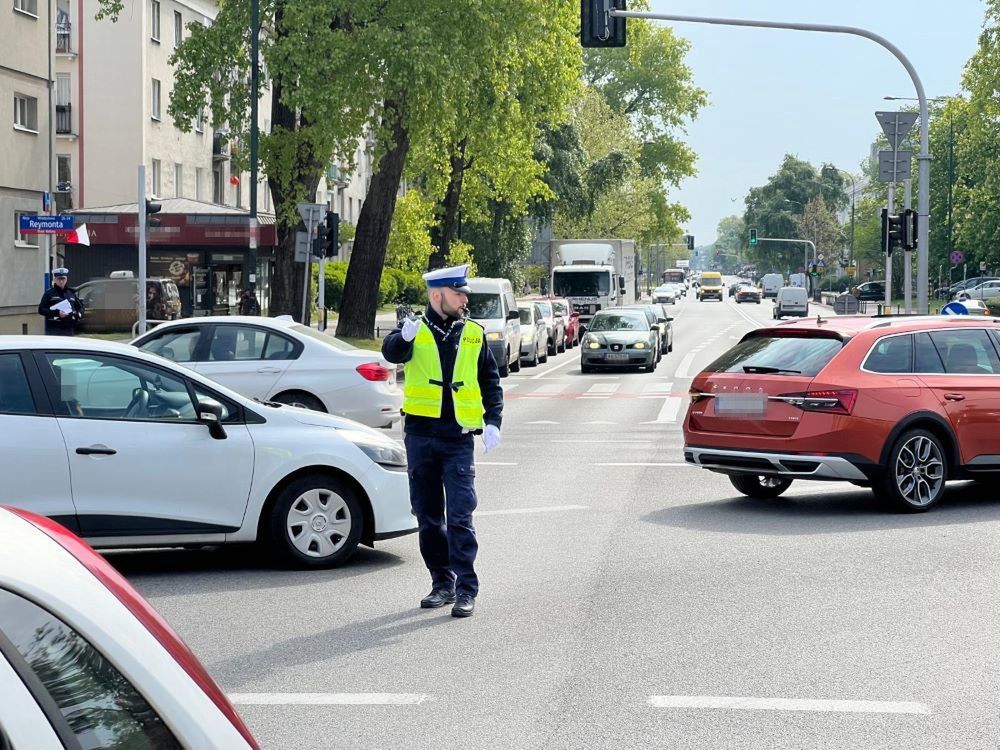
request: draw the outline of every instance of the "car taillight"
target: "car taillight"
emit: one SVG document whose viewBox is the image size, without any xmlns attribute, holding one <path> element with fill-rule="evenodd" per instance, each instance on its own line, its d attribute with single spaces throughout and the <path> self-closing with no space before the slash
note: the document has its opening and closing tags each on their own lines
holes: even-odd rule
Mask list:
<svg viewBox="0 0 1000 750">
<path fill-rule="evenodd" d="M 822 412 L 840 414 L 851 414 L 859 391 L 852 389 L 840 389 L 838 390 L 821 390 L 781 395 L 780 399 L 792 405 L 807 411 Z"/>
<path fill-rule="evenodd" d="M 71 555 L 104 585 L 136 618 L 165 649 L 226 717 L 252 749 L 260 750 L 259 746 L 229 700 L 188 647 L 169 625 L 111 565 L 78 537 L 51 519 L 17 508 L 6 506 L 6 509 L 33 525 L 57 543 Z"/>
<path fill-rule="evenodd" d="M 389 369 L 377 363 L 365 363 L 357 367 L 356 370 L 366 380 L 375 382 L 380 381 L 389 381 L 391 373 Z"/>
</svg>

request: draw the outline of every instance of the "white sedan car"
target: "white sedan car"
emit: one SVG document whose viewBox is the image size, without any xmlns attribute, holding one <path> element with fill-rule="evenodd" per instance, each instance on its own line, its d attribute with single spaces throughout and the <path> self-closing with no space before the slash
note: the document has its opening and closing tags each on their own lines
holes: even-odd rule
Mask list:
<svg viewBox="0 0 1000 750">
<path fill-rule="evenodd" d="M 79 338 L 0 336 L 0 497 L 4 502 L 54 518 L 98 547 L 182 546 L 261 541 L 289 563 L 304 567 L 330 567 L 346 560 L 358 545 L 413 532 L 417 526 L 410 510 L 405 450 L 384 433 L 333 415 L 247 399 L 188 369 L 126 345 Z"/>
<path fill-rule="evenodd" d="M 373 427 L 387 427 L 399 419 L 403 396 L 396 382 L 396 366 L 385 361 L 379 353 L 356 348 L 331 336 L 285 318 L 218 316 L 184 319 L 163 324 L 133 341 L 132 345 L 180 363 L 248 397 L 292 405 L 343 416 Z"/>
<path fill-rule="evenodd" d="M 21 510 L 0 508 L 0 697 L 0 748 L 15 750 L 62 750 L 66 748 L 154 748 L 161 750 L 188 748 L 225 748 L 258 750 L 258 745 L 228 699 L 184 643 L 122 576 L 81 540 L 51 520 Z"/>
</svg>

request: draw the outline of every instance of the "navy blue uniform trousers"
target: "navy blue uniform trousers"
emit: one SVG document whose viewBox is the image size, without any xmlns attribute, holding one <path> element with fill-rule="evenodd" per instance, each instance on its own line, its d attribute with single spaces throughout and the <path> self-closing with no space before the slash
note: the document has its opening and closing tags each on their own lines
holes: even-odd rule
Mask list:
<svg viewBox="0 0 1000 750">
<path fill-rule="evenodd" d="M 419 524 L 419 544 L 422 556 L 431 575 L 433 587 L 475 597 L 478 592 L 478 579 L 473 568 L 478 548 L 472 515 L 478 503 L 475 489 L 474 438 L 470 433 L 455 439 L 406 434 L 404 440 L 407 452 L 411 506 Z"/>
</svg>

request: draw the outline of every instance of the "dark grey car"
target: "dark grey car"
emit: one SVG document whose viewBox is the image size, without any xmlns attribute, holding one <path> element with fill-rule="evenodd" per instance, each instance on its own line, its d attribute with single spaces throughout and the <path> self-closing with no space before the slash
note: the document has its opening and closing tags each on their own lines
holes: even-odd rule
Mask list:
<svg viewBox="0 0 1000 750">
<path fill-rule="evenodd" d="M 591 321 L 581 343 L 581 372 L 586 373 L 591 372 L 598 367 L 645 367 L 649 373 L 656 369 L 658 352 L 658 332 L 655 322 L 651 324 L 647 312 L 642 309 L 624 309 L 599 311 Z"/>
</svg>

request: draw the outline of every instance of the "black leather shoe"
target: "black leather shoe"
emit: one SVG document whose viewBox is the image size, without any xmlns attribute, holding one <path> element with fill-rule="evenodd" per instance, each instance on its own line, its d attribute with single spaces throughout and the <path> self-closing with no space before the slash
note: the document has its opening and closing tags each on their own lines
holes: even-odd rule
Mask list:
<svg viewBox="0 0 1000 750">
<path fill-rule="evenodd" d="M 456 601 L 456 596 L 455 592 L 442 589 L 434 589 L 431 593 L 422 599 L 420 603 L 421 608 L 429 609 L 434 608 L 439 608 L 445 605 Z"/>
<path fill-rule="evenodd" d="M 475 597 L 465 594 L 457 596 L 457 601 L 452 609 L 451 613 L 453 617 L 468 617 L 473 615 L 475 604 Z"/>
</svg>

